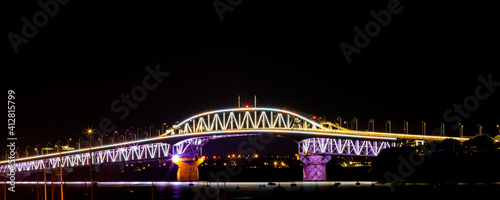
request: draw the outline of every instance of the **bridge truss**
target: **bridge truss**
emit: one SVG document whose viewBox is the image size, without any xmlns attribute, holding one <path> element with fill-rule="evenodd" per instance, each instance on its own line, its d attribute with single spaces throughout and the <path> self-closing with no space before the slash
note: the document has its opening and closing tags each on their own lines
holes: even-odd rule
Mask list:
<svg viewBox="0 0 500 200">
<path fill-rule="evenodd" d="M 338 155 L 359 156 L 377 156 L 381 150 L 392 147 L 401 146 L 403 143 L 384 141 L 358 140 L 348 139 L 324 138 L 311 138 L 303 140 L 298 143 L 299 155 L 320 154 Z"/>
<path fill-rule="evenodd" d="M 167 136 L 171 135 L 195 133 L 218 131 L 245 130 L 257 129 L 262 130 L 310 130 L 308 131 L 320 130 L 327 131 L 332 129 L 323 127 L 318 123 L 306 117 L 284 110 L 269 108 L 240 108 L 236 109 L 228 109 L 206 112 L 187 119 L 178 124 L 173 126 L 173 128 L 167 131 L 161 136 Z"/>
<path fill-rule="evenodd" d="M 4 173 L 12 171 L 19 172 L 26 172 L 47 169 L 55 169 L 61 167 L 69 167 L 88 166 L 91 158 L 94 164 L 116 163 L 121 162 L 127 162 L 152 159 L 166 158 L 169 154 L 170 145 L 165 143 L 153 143 L 142 145 L 123 147 L 92 152 L 92 157 L 90 152 L 50 158 L 44 159 L 43 156 L 38 156 L 42 159 L 31 161 L 21 162 L 13 164 L 0 166 L 0 172 Z"/>
</svg>

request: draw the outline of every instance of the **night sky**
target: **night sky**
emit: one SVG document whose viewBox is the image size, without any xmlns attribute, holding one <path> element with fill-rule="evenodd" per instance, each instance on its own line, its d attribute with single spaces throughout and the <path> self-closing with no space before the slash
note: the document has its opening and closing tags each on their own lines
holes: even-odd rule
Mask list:
<svg viewBox="0 0 500 200">
<path fill-rule="evenodd" d="M 36 1 L 7 0 L 2 7 L 3 20 L 1 45 L 3 49 L 2 84 L 4 95 L 10 88 L 16 92 L 16 132 L 20 148 L 81 137 L 81 131 L 90 126 L 97 127 L 101 119 L 109 118 L 118 131 L 133 127 L 158 126 L 162 123 L 172 124 L 204 111 L 236 107 L 238 94 L 243 102 L 253 104 L 253 95 L 257 95 L 258 106 L 279 108 L 322 116 L 333 122 L 338 115 L 349 122 L 353 117 L 358 117 L 360 129 L 366 129 L 368 119 L 375 118 L 376 130 L 383 131 L 386 119 L 392 120 L 393 131 L 402 132 L 403 120 L 409 120 L 411 133 L 420 134 L 420 121 L 427 121 L 429 132 L 444 121 L 443 114 L 455 104 L 463 104 L 467 96 L 475 96 L 475 90 L 481 83 L 477 76 L 486 78 L 491 74 L 493 82 L 500 82 L 496 52 L 494 41 L 497 36 L 495 14 L 487 11 L 488 5 L 477 5 L 472 2 L 400 1 L 399 10 L 384 27 L 379 25 L 379 31 L 358 54 L 353 53 L 349 64 L 339 46 L 341 41 L 354 46 L 355 26 L 365 31 L 365 24 L 375 20 L 370 11 L 387 10 L 396 1 L 336 1 L 327 5 L 322 1 L 235 1 L 233 6 L 224 0 L 206 1 L 162 1 L 143 3 L 134 2 L 70 1 L 59 8 L 26 44 L 20 44 L 16 54 L 8 36 L 10 32 L 22 36 L 23 16 L 31 22 L 34 14 L 42 10 Z M 463 119 L 466 135 L 476 135 L 478 123 L 484 127 L 484 133 L 498 135 L 500 87 L 493 87 L 497 90 L 492 92 L 483 87 L 482 93 L 490 92 L 489 97 L 478 101 L 478 107 Z M 142 85 L 144 77 L 149 74 L 146 65 L 155 71 L 158 64 L 160 71 L 169 73 L 154 89 L 148 90 L 144 99 L 122 120 L 111 108 L 112 102 L 124 95 L 130 94 L 134 87 Z M 458 130 L 452 130 L 453 121 L 447 123 L 447 134 L 458 136 Z M 221 9 L 231 8 L 223 13 L 224 21 L 220 19 L 214 3 Z M 293 141 L 282 142 L 293 147 Z M 2 146 L 8 141 L 0 138 Z"/>
</svg>

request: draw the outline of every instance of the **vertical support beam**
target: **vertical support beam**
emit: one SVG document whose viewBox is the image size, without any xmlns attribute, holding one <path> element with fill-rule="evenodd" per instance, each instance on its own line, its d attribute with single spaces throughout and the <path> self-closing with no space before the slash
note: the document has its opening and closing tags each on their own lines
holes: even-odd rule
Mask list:
<svg viewBox="0 0 500 200">
<path fill-rule="evenodd" d="M 463 124 L 459 123 L 459 136 L 462 137 L 463 137 L 463 134 L 464 128 Z"/>
<path fill-rule="evenodd" d="M 207 123 L 207 131 L 212 131 L 213 128 L 212 127 L 210 123 L 210 113 L 207 117 L 208 120 L 207 121 L 208 125 Z"/>
<path fill-rule="evenodd" d="M 248 112 L 248 110 L 245 114 L 244 119 L 246 118 L 246 127 L 248 130 L 249 126 L 249 118 L 251 118 L 251 116 Z"/>
<path fill-rule="evenodd" d="M 347 155 L 350 155 L 351 153 L 351 146 L 352 140 L 348 139 L 346 139 L 347 151 Z"/>
<path fill-rule="evenodd" d="M 440 135 L 443 136 L 445 135 L 445 125 L 442 121 L 440 124 Z"/>
<path fill-rule="evenodd" d="M 259 128 L 257 127 L 256 126 L 258 121 L 257 116 L 257 112 L 255 109 L 254 113 L 253 128 Z"/>
<path fill-rule="evenodd" d="M 358 128 L 358 119 L 355 117 L 354 117 L 351 123 L 351 129 L 356 130 L 357 132 Z"/>
<path fill-rule="evenodd" d="M 421 130 L 422 128 L 422 135 L 426 135 L 426 124 L 423 120 L 421 123 L 422 127 Z"/>
<path fill-rule="evenodd" d="M 233 126 L 234 114 L 231 112 L 229 116 L 230 123 L 231 127 L 232 130 L 233 128 Z M 231 116 L 233 116 L 232 120 L 231 117 Z"/>
<path fill-rule="evenodd" d="M 218 125 L 219 123 L 217 123 L 217 119 L 220 123 L 220 118 L 219 119 L 218 114 L 215 114 L 214 116 L 215 130 L 218 130 Z"/>
<path fill-rule="evenodd" d="M 409 134 L 409 126 L 408 121 L 404 121 L 404 134 Z"/>
<path fill-rule="evenodd" d="M 287 114 L 287 121 L 286 128 L 290 128 L 290 122 L 291 124 L 290 119 L 290 115 Z"/>
<path fill-rule="evenodd" d="M 270 124 L 270 128 L 274 128 L 273 116 L 273 112 L 271 110 L 270 116 L 270 120 L 271 118 L 270 122 L 269 126 Z"/>
<path fill-rule="evenodd" d="M 387 120 L 385 126 L 385 130 L 387 133 L 391 133 L 392 132 L 391 128 L 392 130 L 392 125 L 391 120 Z"/>
<path fill-rule="evenodd" d="M 368 126 L 368 131 L 374 131 L 374 119 L 369 119 Z"/>
</svg>

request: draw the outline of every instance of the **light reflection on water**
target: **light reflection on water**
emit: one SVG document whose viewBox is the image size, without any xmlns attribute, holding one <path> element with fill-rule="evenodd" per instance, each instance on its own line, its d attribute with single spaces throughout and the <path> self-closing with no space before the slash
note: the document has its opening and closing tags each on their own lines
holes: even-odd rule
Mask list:
<svg viewBox="0 0 500 200">
<path fill-rule="evenodd" d="M 261 199 L 272 198 L 272 194 L 281 196 L 286 193 L 292 194 L 295 192 L 307 193 L 308 192 L 318 192 L 316 188 L 324 191 L 331 190 L 336 182 L 274 182 L 274 185 L 267 182 L 208 182 L 204 181 L 196 182 L 166 182 L 130 181 L 128 182 L 95 182 L 94 197 L 95 200 L 102 199 L 111 200 L 109 198 L 122 200 L 129 199 L 151 199 L 152 192 L 155 199 L 218 199 L 225 199 Z M 80 200 L 88 199 L 89 189 L 90 182 L 78 181 L 80 182 L 65 182 L 66 199 L 71 200 L 71 199 Z M 16 199 L 37 199 L 36 194 L 36 182 L 16 182 L 17 189 L 25 191 L 20 193 L 10 194 Z M 360 182 L 360 186 L 356 186 L 356 182 L 341 182 L 342 187 L 354 187 L 352 186 L 367 188 L 371 186 L 372 182 Z M 58 199 L 60 184 L 59 182 L 54 182 L 54 186 L 55 190 L 54 195 Z M 38 184 L 41 196 L 43 189 L 43 183 L 41 180 Z M 48 182 L 47 189 L 51 199 L 51 183 Z"/>
<path fill-rule="evenodd" d="M 304 182 L 300 181 L 292 182 L 274 182 L 274 185 L 267 182 L 230 182 L 226 183 L 220 182 L 159 182 L 135 181 L 133 182 L 96 182 L 96 189 L 94 189 L 94 199 L 112 200 L 145 199 L 218 199 L 259 199 L 323 199 L 326 197 L 332 198 L 336 195 L 345 194 L 367 195 L 368 196 L 382 193 L 389 194 L 393 194 L 390 189 L 390 184 L 380 184 L 372 182 L 362 182 L 350 181 L 334 182 L 326 181 L 318 182 L 308 181 Z M 82 200 L 89 199 L 89 188 L 90 182 L 66 182 L 65 192 L 66 194 L 66 200 Z M 16 182 L 16 193 L 8 193 L 8 199 L 37 199 L 36 182 Z M 437 189 L 435 184 L 425 183 L 408 183 L 406 186 L 399 188 L 397 192 L 423 193 L 428 192 L 432 193 Z M 55 194 L 55 199 L 59 199 L 60 187 L 59 183 L 54 182 Z M 470 186 L 458 183 L 455 187 L 462 187 L 470 190 Z M 39 182 L 39 195 L 43 190 L 43 182 Z M 52 187 L 48 181 L 47 190 L 50 196 Z M 341 183 L 337 187 L 335 183 Z"/>
</svg>

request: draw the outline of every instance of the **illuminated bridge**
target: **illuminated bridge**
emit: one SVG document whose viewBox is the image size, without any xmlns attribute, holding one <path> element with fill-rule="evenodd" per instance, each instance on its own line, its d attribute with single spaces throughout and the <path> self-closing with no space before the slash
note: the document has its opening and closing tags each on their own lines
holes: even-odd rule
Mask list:
<svg viewBox="0 0 500 200">
<path fill-rule="evenodd" d="M 370 156 L 376 156 L 384 149 L 402 145 L 400 138 L 422 142 L 436 140 L 453 139 L 461 141 L 469 140 L 465 138 L 404 134 L 367 131 L 351 130 L 330 122 L 321 120 L 312 115 L 299 114 L 285 110 L 270 108 L 260 108 L 247 108 L 225 109 L 202 113 L 191 117 L 175 125 L 158 137 L 81 149 L 15 159 L 15 164 L 10 164 L 6 161 L 0 161 L 0 172 L 4 174 L 13 172 L 20 173 L 50 169 L 71 168 L 94 165 L 153 160 L 171 160 L 179 166 L 178 181 L 198 180 L 198 165 L 203 162 L 202 148 L 208 141 L 222 138 L 264 134 L 273 134 L 291 138 L 297 141 L 300 160 L 304 163 L 304 180 L 326 180 L 326 163 L 331 159 L 331 155 Z"/>
</svg>

